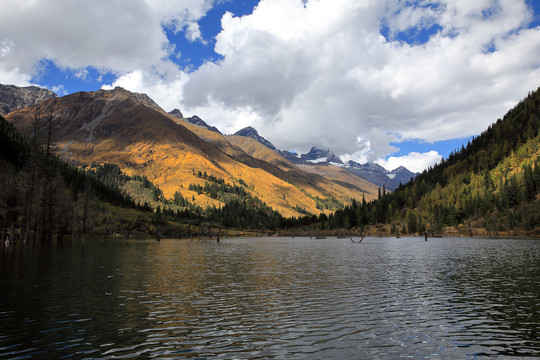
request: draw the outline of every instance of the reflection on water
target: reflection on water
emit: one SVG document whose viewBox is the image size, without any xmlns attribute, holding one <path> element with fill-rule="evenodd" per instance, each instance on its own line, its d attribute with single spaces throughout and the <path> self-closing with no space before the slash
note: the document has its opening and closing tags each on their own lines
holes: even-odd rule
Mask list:
<svg viewBox="0 0 540 360">
<path fill-rule="evenodd" d="M 153 357 L 172 358 L 431 358 L 476 358 L 483 355 L 540 356 L 539 315 L 540 283 L 540 242 L 531 240 L 439 239 L 408 238 L 394 239 L 367 238 L 360 244 L 353 244 L 347 239 L 224 239 L 219 243 L 178 240 L 118 242 L 108 240 L 64 247 L 16 245 L 0 249 L 0 358 L 72 357 L 77 358 Z"/>
</svg>

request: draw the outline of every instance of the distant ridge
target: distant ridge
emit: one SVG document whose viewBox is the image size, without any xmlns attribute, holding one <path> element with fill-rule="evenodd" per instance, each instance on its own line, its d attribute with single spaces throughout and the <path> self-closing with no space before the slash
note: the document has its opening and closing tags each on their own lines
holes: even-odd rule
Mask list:
<svg viewBox="0 0 540 360">
<path fill-rule="evenodd" d="M 257 130 L 250 126 L 247 127 L 242 129 L 236 132 L 234 135 L 248 137 L 252 138 L 256 140 L 265 146 L 273 150 L 277 150 L 275 146 L 269 141 L 263 137 L 258 134 Z"/>
<path fill-rule="evenodd" d="M 333 165 L 340 167 L 361 178 L 380 187 L 384 187 L 388 190 L 394 190 L 401 184 L 405 184 L 418 175 L 402 166 L 396 169 L 389 171 L 377 164 L 373 163 L 360 164 L 353 161 L 345 163 L 328 148 L 312 147 L 308 153 L 304 154 L 298 154 L 288 151 L 283 151 L 276 148 L 270 141 L 259 135 L 255 128 L 249 126 L 238 131 L 233 135 L 251 138 L 277 153 L 277 154 L 296 165 L 301 165 L 303 169 L 313 171 L 317 173 L 315 166 Z M 305 168 L 312 165 L 311 169 Z"/>
<path fill-rule="evenodd" d="M 345 168 L 349 171 L 369 181 L 382 187 L 384 185 L 386 189 L 394 191 L 401 184 L 405 184 L 416 177 L 419 174 L 410 171 L 402 166 L 390 171 L 379 165 L 374 163 L 370 163 L 360 164 L 351 160 L 345 164 Z"/>
<path fill-rule="evenodd" d="M 215 132 L 219 134 L 222 134 L 216 127 L 208 125 L 206 122 L 196 115 L 194 115 L 188 118 L 185 118 L 181 111 L 177 109 L 173 109 L 172 111 L 168 113 L 168 114 L 173 116 L 178 119 L 184 120 L 194 125 L 203 127 L 211 131 Z"/>
</svg>

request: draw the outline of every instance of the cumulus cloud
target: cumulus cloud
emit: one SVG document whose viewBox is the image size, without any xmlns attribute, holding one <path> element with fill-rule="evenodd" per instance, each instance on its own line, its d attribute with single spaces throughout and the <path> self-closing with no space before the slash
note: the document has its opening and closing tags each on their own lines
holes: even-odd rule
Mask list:
<svg viewBox="0 0 540 360">
<path fill-rule="evenodd" d="M 188 77 L 186 73 L 173 66 L 169 66 L 164 72 L 159 72 L 151 70 L 135 70 L 120 76 L 110 85 L 106 85 L 101 88 L 107 90 L 112 89 L 117 86 L 119 86 L 134 92 L 144 93 L 148 95 L 159 105 L 165 110 L 169 111 L 175 108 L 178 108 L 183 96 L 183 87 Z"/>
<path fill-rule="evenodd" d="M 85 2 L 62 0 L 40 1 L 9 1 L 3 1 L 3 9 L 0 15 L 0 35 L 12 44 L 10 52 L 2 56 L 0 66 L 4 69 L 11 69 L 16 67 L 25 74 L 34 74 L 38 63 L 43 59 L 51 60 L 60 68 L 82 69 L 88 66 L 115 71 L 127 71 L 157 63 L 166 55 L 166 38 L 160 26 L 154 26 L 157 20 L 149 15 L 150 9 L 145 2 L 121 0 L 112 2 L 103 0 Z"/>
<path fill-rule="evenodd" d="M 540 84 L 540 27 L 531 28 L 533 13 L 525 0 L 432 1 L 354 0 L 260 0 L 252 14 L 239 17 L 227 12 L 221 19 L 222 31 L 217 35 L 214 49 L 220 60 L 206 62 L 197 69 L 185 70 L 171 60 L 181 63 L 184 53 L 167 39 L 165 29 L 183 33 L 189 41 L 205 43 L 198 23 L 219 0 L 101 0 L 87 1 L 65 0 L 3 0 L 0 15 L 0 82 L 27 86 L 38 73 L 43 59 L 84 78 L 86 67 L 92 67 L 103 73 L 112 72 L 117 78 L 111 85 L 146 93 L 168 111 L 177 106 L 186 114 L 196 114 L 228 133 L 250 124 L 280 148 L 307 151 L 313 145 L 328 147 L 343 158 L 362 162 L 388 158 L 396 149 L 389 144 L 412 139 L 430 142 L 465 137 L 479 133 Z M 420 154 L 423 159 L 434 159 L 433 155 Z"/>
<path fill-rule="evenodd" d="M 395 140 L 396 140 L 396 135 L 385 133 L 376 128 L 372 128 L 367 138 L 358 137 L 356 142 L 358 150 L 351 154 L 342 154 L 341 157 L 342 161 L 346 162 L 350 160 L 360 163 L 372 162 L 381 157 L 389 155 L 395 152 L 399 149 L 389 144 Z"/>
<path fill-rule="evenodd" d="M 58 68 L 80 70 L 76 72 L 83 75 L 86 67 L 93 67 L 100 71 L 123 75 L 136 71 L 153 72 L 161 75 L 168 72 L 167 68 L 172 64 L 168 57 L 174 49 L 169 43 L 164 31 L 164 26 L 178 30 L 189 29 L 190 40 L 197 40 L 200 36 L 196 22 L 212 7 L 213 0 L 121 0 L 113 1 L 103 0 L 85 1 L 63 0 L 32 1 L 4 0 L 0 14 L 0 81 L 4 83 L 27 84 L 32 77 L 38 74 L 40 62 L 44 59 L 52 61 Z M 176 82 L 174 75 L 169 81 Z"/>
<path fill-rule="evenodd" d="M 412 152 L 406 155 L 398 157 L 393 157 L 391 156 L 385 159 L 383 158 L 376 160 L 375 162 L 390 171 L 402 166 L 413 172 L 420 172 L 427 168 L 436 164 L 441 161 L 442 157 L 438 152 L 434 151 L 424 153 Z"/>
<path fill-rule="evenodd" d="M 294 0 L 261 0 L 251 15 L 239 17 L 227 13 L 222 19 L 222 31 L 217 37 L 215 51 L 223 56 L 222 60 L 204 65 L 192 73 L 184 89 L 184 105 L 191 107 L 207 107 L 214 104 L 226 109 L 250 109 L 254 125 L 277 146 L 282 148 L 308 149 L 313 145 L 326 146 L 347 158 L 363 160 L 388 156 L 392 139 L 418 139 L 430 142 L 478 134 L 540 83 L 540 28 L 527 28 L 533 16 L 525 1 L 506 0 L 454 1 L 413 2 L 377 1 L 313 0 L 305 2 Z M 240 127 L 234 119 L 228 119 L 228 128 Z M 373 135 L 381 133 L 387 137 L 382 143 Z M 426 38 L 409 36 L 423 31 Z M 428 163 L 435 158 L 429 152 Z"/>
</svg>

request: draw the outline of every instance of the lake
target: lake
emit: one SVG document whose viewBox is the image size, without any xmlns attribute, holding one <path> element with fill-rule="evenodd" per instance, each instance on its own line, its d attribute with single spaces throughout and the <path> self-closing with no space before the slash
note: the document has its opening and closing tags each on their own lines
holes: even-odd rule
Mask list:
<svg viewBox="0 0 540 360">
<path fill-rule="evenodd" d="M 486 356 L 515 357 L 540 357 L 540 241 L 469 238 L 385 238 L 366 237 L 361 244 L 352 244 L 349 239 L 263 238 L 226 238 L 220 241 L 161 240 L 133 240 L 127 244 L 121 239 L 96 240 L 66 245 L 2 245 L 0 253 L 0 358 L 139 358 L 284 359 L 338 359 L 411 358 L 474 359 Z"/>
</svg>

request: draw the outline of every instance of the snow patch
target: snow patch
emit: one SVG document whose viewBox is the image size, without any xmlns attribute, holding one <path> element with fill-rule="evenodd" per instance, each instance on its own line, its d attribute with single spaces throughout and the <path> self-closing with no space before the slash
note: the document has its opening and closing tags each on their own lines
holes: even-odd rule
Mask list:
<svg viewBox="0 0 540 360">
<path fill-rule="evenodd" d="M 319 159 L 311 160 L 307 160 L 308 162 L 315 163 L 319 163 L 326 162 L 327 159 L 325 158 L 317 158 Z"/>
<path fill-rule="evenodd" d="M 390 174 L 386 174 L 390 179 L 394 179 L 396 175 L 397 174 L 391 173 Z"/>
</svg>

